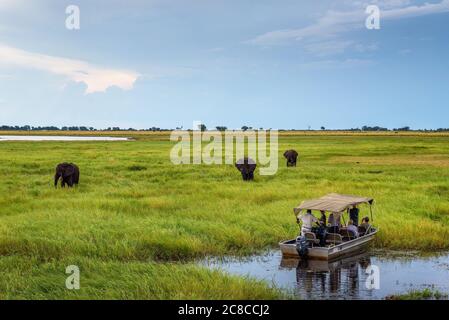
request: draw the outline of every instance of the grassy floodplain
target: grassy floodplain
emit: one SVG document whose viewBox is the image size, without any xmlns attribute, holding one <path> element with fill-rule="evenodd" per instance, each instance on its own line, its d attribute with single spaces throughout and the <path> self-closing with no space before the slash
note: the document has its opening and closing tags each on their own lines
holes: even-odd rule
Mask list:
<svg viewBox="0 0 449 320">
<path fill-rule="evenodd" d="M 206 256 L 245 255 L 276 246 L 279 240 L 293 237 L 298 233 L 292 209 L 302 200 L 334 192 L 372 196 L 376 199 L 374 222 L 381 230 L 374 245 L 378 248 L 436 250 L 449 249 L 449 134 L 415 133 L 285 132 L 280 135 L 280 168 L 275 176 L 256 176 L 255 182 L 245 183 L 232 165 L 175 165 L 170 162 L 169 155 L 172 145 L 168 133 L 132 132 L 107 132 L 79 133 L 64 133 L 134 137 L 134 142 L 0 142 L 0 284 L 0 298 L 141 298 L 145 299 L 180 298 L 194 299 L 223 298 L 261 299 L 282 297 L 278 291 L 269 288 L 263 283 L 207 270 L 196 265 L 194 259 Z M 74 162 L 81 167 L 80 187 L 70 190 L 54 189 L 52 183 L 55 164 L 63 161 Z M 74 264 L 81 268 L 81 290 L 71 292 L 65 288 L 65 267 Z M 297 168 L 286 168 L 281 155 L 288 148 L 294 148 L 302 154 Z M 0 134 L 31 134 L 27 132 L 0 132 Z M 41 135 L 56 134 L 47 132 L 32 132 Z"/>
</svg>

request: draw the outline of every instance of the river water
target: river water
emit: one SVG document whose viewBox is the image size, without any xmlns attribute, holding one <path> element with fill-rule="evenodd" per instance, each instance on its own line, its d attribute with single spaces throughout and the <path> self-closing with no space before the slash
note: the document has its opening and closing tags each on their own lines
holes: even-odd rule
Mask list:
<svg viewBox="0 0 449 320">
<path fill-rule="evenodd" d="M 96 137 L 88 136 L 24 136 L 26 135 L 21 136 L 5 135 L 0 137 L 0 141 L 126 141 L 130 139 L 121 137 L 104 137 L 100 136 Z"/>
<path fill-rule="evenodd" d="M 213 269 L 218 269 L 233 274 L 261 279 L 302 299 L 382 299 L 389 295 L 405 293 L 411 290 L 420 290 L 428 288 L 444 293 L 449 294 L 449 253 L 425 257 L 419 256 L 415 253 L 369 251 L 364 254 L 355 256 L 330 263 L 326 261 L 301 261 L 293 259 L 283 259 L 279 250 L 273 250 L 264 254 L 243 259 L 239 258 L 208 259 L 199 263 Z M 374 277 L 377 270 L 379 275 L 377 283 Z"/>
</svg>

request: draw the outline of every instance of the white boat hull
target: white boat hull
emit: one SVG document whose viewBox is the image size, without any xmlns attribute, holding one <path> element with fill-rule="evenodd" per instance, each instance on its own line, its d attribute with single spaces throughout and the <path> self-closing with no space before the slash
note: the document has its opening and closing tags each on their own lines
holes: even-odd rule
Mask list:
<svg viewBox="0 0 449 320">
<path fill-rule="evenodd" d="M 377 229 L 375 231 L 367 235 L 348 241 L 338 244 L 324 247 L 320 247 L 316 246 L 308 249 L 308 258 L 312 259 L 325 260 L 332 260 L 346 255 L 350 255 L 359 252 L 365 251 L 366 249 L 377 233 Z M 288 240 L 279 243 L 281 251 L 284 257 L 296 258 L 300 258 L 296 246 L 296 239 Z"/>
</svg>

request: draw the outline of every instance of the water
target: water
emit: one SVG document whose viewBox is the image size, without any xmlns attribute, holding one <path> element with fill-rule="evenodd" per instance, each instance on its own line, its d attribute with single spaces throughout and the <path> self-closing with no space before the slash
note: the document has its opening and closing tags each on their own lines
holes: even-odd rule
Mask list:
<svg viewBox="0 0 449 320">
<path fill-rule="evenodd" d="M 284 289 L 302 299 L 382 299 L 389 295 L 403 293 L 413 290 L 420 290 L 428 288 L 444 293 L 449 293 L 449 254 L 429 257 L 418 257 L 414 254 L 398 253 L 394 254 L 390 253 L 371 251 L 364 254 L 330 263 L 326 261 L 301 261 L 293 259 L 283 259 L 279 250 L 274 250 L 265 254 L 243 259 L 232 258 L 218 259 L 209 259 L 200 263 L 214 269 L 218 268 L 228 273 L 265 280 L 270 284 Z M 366 285 L 368 276 L 367 269 L 370 265 L 379 267 L 380 275 L 379 289 L 368 289 Z"/>
<path fill-rule="evenodd" d="M 10 135 L 12 136 L 0 136 L 0 141 L 126 141 L 130 139 L 122 137 L 100 137 L 102 136 L 97 137 L 87 136 L 89 137 L 83 136 L 24 136 L 16 136 Z"/>
</svg>

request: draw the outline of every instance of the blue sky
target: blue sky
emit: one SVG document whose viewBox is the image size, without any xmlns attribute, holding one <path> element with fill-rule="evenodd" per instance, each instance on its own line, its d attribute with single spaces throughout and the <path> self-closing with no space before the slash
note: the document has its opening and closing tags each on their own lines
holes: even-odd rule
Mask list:
<svg viewBox="0 0 449 320">
<path fill-rule="evenodd" d="M 113 126 L 143 128 L 155 126 L 167 128 L 183 127 L 190 128 L 194 120 L 201 120 L 210 128 L 221 124 L 235 129 L 245 125 L 268 128 L 347 128 L 365 125 L 423 128 L 449 127 L 449 0 L 343 0 L 339 1 L 245 0 L 91 0 L 87 1 L 39 0 L 0 0 L 0 124 L 17 125 L 83 125 L 101 127 Z M 381 8 L 381 30 L 368 30 L 365 26 L 365 7 L 371 3 Z M 66 7 L 72 4 L 80 6 L 81 28 L 75 31 L 65 29 Z"/>
</svg>

